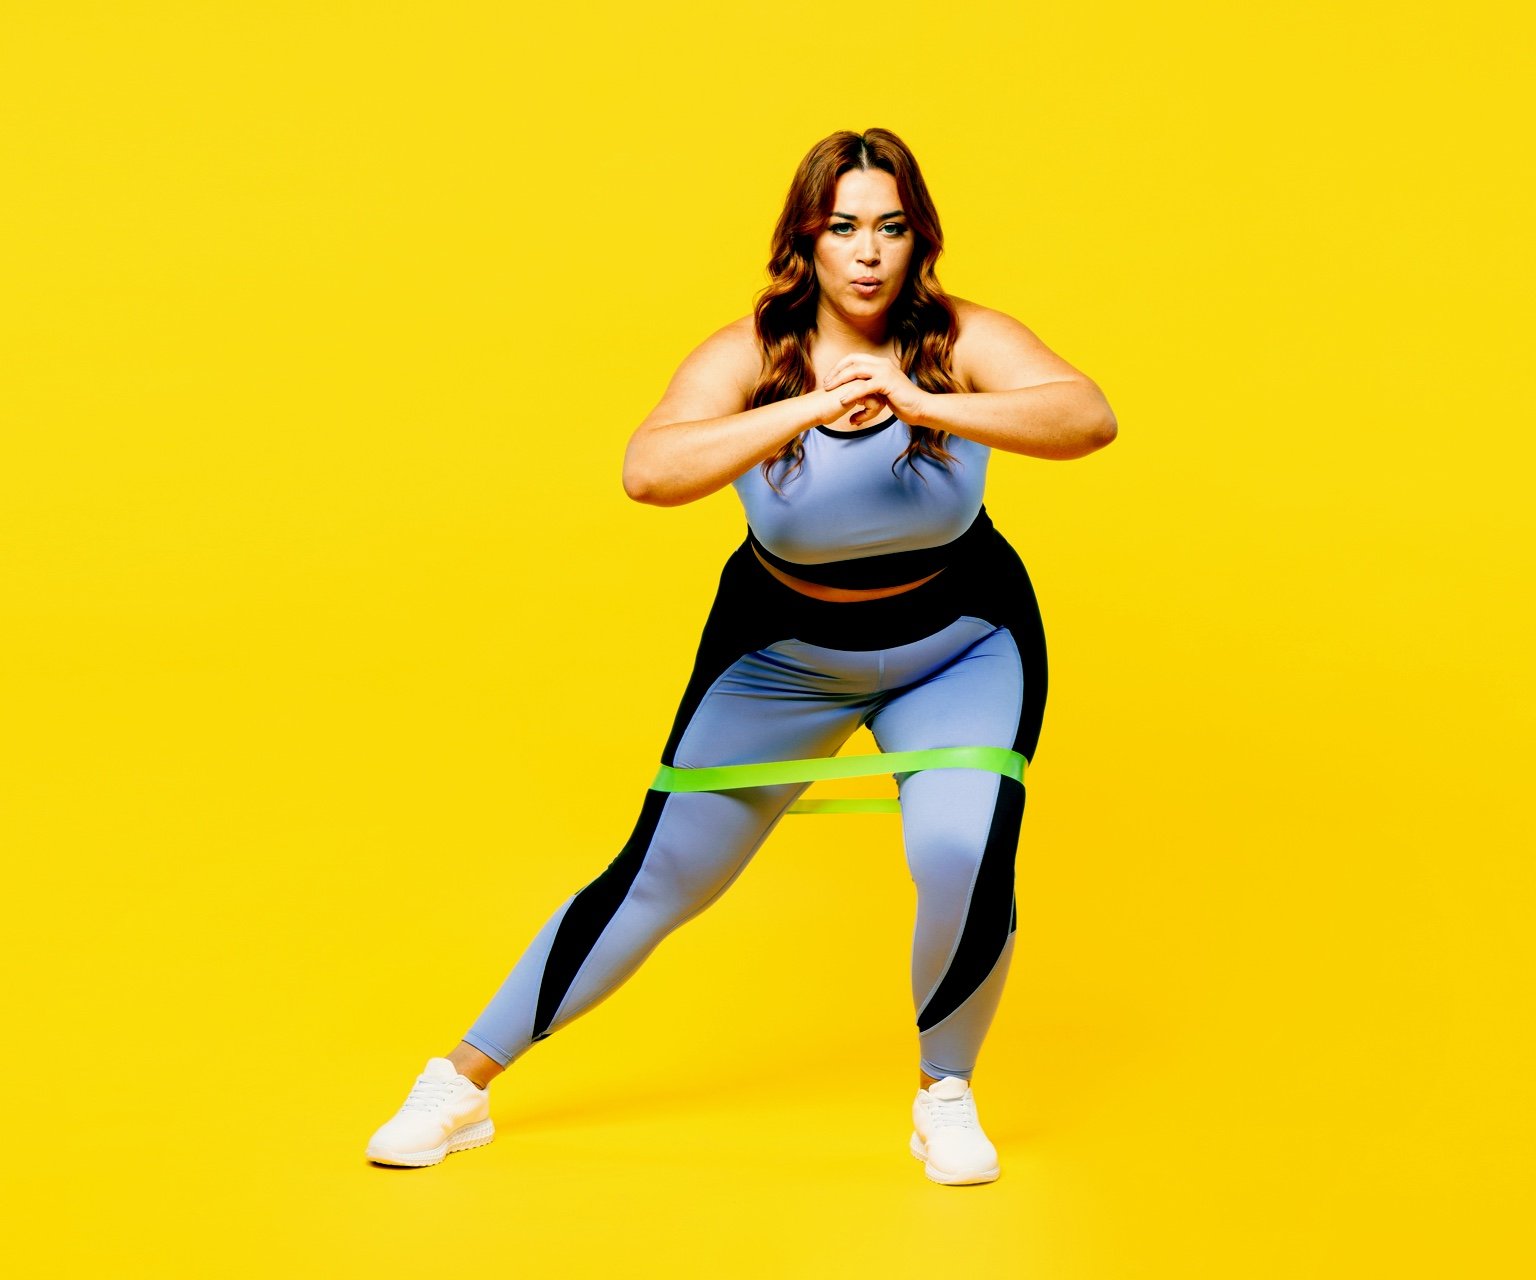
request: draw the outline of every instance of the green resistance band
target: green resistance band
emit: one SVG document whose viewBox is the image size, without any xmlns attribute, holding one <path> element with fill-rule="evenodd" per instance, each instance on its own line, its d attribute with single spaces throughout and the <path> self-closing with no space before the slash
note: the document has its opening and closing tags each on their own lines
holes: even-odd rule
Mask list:
<svg viewBox="0 0 1536 1280">
<path fill-rule="evenodd" d="M 668 792 L 699 792 L 918 771 L 939 768 L 972 768 L 998 773 L 1024 783 L 1028 761 L 1022 754 L 1003 747 L 975 746 L 817 758 L 685 769 L 662 765 L 650 789 Z M 900 801 L 895 798 L 845 798 L 799 800 L 789 808 L 788 813 L 877 813 L 900 812 Z"/>
</svg>

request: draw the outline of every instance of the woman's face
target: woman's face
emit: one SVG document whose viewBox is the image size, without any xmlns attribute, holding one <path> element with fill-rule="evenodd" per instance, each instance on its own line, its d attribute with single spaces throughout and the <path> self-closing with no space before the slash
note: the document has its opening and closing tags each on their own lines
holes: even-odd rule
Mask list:
<svg viewBox="0 0 1536 1280">
<path fill-rule="evenodd" d="M 912 238 L 894 177 L 883 169 L 852 169 L 837 180 L 832 215 L 814 243 L 814 262 L 821 294 L 820 306 L 829 307 L 854 322 L 867 322 L 886 311 L 900 292 L 912 254 Z M 868 278 L 877 282 L 871 287 L 861 287 L 857 282 Z"/>
</svg>

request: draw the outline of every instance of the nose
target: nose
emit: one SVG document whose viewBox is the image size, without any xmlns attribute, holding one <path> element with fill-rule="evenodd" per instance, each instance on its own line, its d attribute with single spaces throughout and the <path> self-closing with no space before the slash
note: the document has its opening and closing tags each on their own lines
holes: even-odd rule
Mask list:
<svg viewBox="0 0 1536 1280">
<path fill-rule="evenodd" d="M 859 247 L 858 262 L 863 265 L 874 266 L 879 263 L 880 257 L 876 232 L 872 230 L 868 234 L 868 238 Z"/>
</svg>

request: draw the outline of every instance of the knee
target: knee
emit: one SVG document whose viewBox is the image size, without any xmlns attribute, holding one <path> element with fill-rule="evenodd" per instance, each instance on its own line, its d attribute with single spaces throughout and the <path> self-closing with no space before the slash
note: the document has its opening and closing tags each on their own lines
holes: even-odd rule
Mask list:
<svg viewBox="0 0 1536 1280">
<path fill-rule="evenodd" d="M 980 894 L 989 898 L 1012 894 L 1014 865 L 1023 810 L 1023 786 L 1014 779 L 994 776 L 984 795 L 972 789 L 965 795 L 951 794 L 949 805 L 923 807 L 915 821 L 907 821 L 906 840 L 909 869 L 921 899 L 930 898 L 937 902 Z"/>
<path fill-rule="evenodd" d="M 728 863 L 702 859 L 685 851 L 658 844 L 650 850 L 632 888 L 631 895 L 635 902 L 663 913 L 684 917 L 699 910 L 720 893 L 732 876 L 735 866 Z"/>
<path fill-rule="evenodd" d="M 968 830 L 969 824 L 961 824 L 952 829 L 926 832 L 917 838 L 908 837 L 907 844 L 909 872 L 920 893 L 931 890 L 969 884 L 980 869 L 986 846 L 985 833 Z"/>
<path fill-rule="evenodd" d="M 756 821 L 743 822 L 716 797 L 691 797 L 699 808 L 712 801 L 718 812 L 715 819 L 665 825 L 647 845 L 629 896 L 637 903 L 658 914 L 682 920 L 703 909 L 724 892 L 744 868 L 764 836 L 763 825 Z"/>
</svg>

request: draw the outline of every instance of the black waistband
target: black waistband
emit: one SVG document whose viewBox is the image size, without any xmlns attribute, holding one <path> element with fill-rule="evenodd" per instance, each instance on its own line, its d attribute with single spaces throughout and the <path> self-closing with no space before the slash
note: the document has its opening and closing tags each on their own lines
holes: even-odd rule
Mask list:
<svg viewBox="0 0 1536 1280">
<path fill-rule="evenodd" d="M 822 585 L 849 588 L 872 588 L 903 585 L 938 572 L 965 556 L 992 531 L 993 525 L 983 505 L 967 530 L 951 542 L 934 547 L 816 564 L 801 564 L 778 557 L 762 545 L 748 525 L 747 540 L 766 562 L 793 576 Z"/>
<path fill-rule="evenodd" d="M 709 627 L 728 629 L 731 643 L 741 643 L 743 653 L 788 637 L 834 649 L 867 650 L 897 646 L 928 636 L 967 613 L 1006 626 L 1025 600 L 1033 602 L 1032 588 L 1016 551 L 990 523 L 970 552 L 918 586 L 895 594 L 858 601 L 835 602 L 817 599 L 783 583 L 758 560 L 749 541 L 744 538 L 725 564 Z"/>
</svg>

